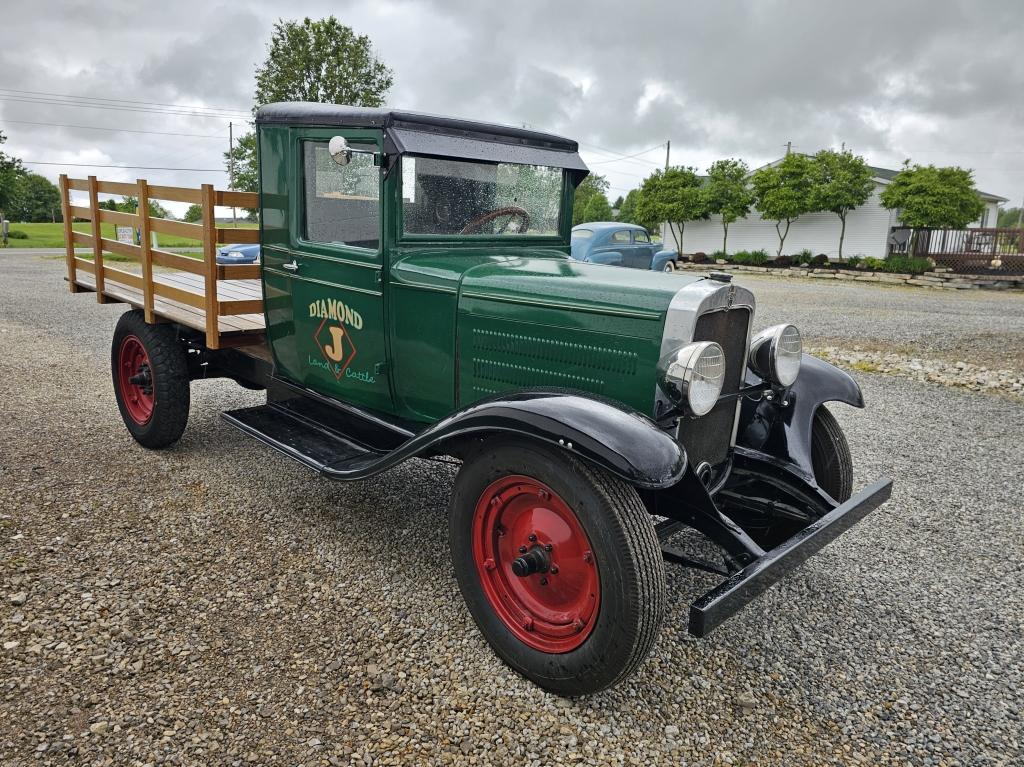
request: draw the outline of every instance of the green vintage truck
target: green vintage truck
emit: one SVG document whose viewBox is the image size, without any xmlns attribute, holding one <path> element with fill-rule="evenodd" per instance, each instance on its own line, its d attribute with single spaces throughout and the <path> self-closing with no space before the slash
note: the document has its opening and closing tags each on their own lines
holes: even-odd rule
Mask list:
<svg viewBox="0 0 1024 767">
<path fill-rule="evenodd" d="M 510 666 L 549 691 L 567 695 L 587 694 L 617 683 L 638 669 L 658 635 L 666 603 L 665 561 L 722 575 L 722 583 L 690 605 L 689 631 L 705 634 L 888 498 L 892 482 L 881 478 L 854 495 L 851 455 L 841 429 L 823 403 L 833 401 L 864 407 L 860 389 L 848 374 L 802 353 L 800 331 L 788 324 L 754 331 L 754 295 L 724 274 L 666 274 L 577 262 L 569 257 L 573 190 L 588 173 L 575 141 L 526 129 L 390 110 L 287 102 L 258 110 L 259 195 L 63 179 L 66 215 L 114 220 L 95 206 L 100 190 L 203 201 L 204 261 L 106 239 L 67 231 L 70 287 L 134 305 L 115 329 L 111 358 L 115 393 L 126 426 L 139 443 L 155 450 L 177 441 L 187 424 L 190 381 L 221 376 L 266 393 L 266 404 L 222 413 L 227 422 L 329 478 L 362 481 L 411 458 L 452 456 L 461 462 L 449 508 L 450 550 L 457 583 L 483 636 Z M 259 207 L 261 263 L 253 267 L 218 266 L 214 247 L 232 236 L 213 220 L 216 203 Z M 101 262 L 106 249 L 138 255 L 143 273 L 132 277 Z M 178 223 L 149 218 L 143 203 L 134 222 L 148 231 L 184 231 Z M 705 547 L 680 549 L 677 533 L 702 533 Z M 89 191 L 90 209 L 71 204 L 70 190 Z M 74 244 L 92 244 L 93 261 L 74 255 Z"/>
</svg>

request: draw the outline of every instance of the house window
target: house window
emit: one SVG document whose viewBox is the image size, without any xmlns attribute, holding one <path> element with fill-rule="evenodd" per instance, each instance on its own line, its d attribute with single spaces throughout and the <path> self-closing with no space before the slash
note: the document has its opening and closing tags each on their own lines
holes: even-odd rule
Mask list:
<svg viewBox="0 0 1024 767">
<path fill-rule="evenodd" d="M 982 228 L 986 228 L 988 225 L 989 212 L 989 208 L 986 206 L 983 210 L 980 220 L 979 227 Z"/>
<path fill-rule="evenodd" d="M 379 198 L 380 168 L 375 166 L 373 154 L 353 153 L 349 165 L 339 165 L 331 158 L 327 142 L 303 142 L 304 173 L 304 233 L 307 240 L 312 242 L 336 244 L 378 250 L 380 233 L 380 203 Z"/>
</svg>

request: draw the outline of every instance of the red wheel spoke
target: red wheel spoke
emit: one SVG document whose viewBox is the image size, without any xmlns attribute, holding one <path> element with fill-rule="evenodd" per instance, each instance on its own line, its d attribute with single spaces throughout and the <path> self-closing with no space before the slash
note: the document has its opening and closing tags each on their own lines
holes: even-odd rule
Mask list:
<svg viewBox="0 0 1024 767">
<path fill-rule="evenodd" d="M 485 489 L 475 508 L 473 528 L 473 555 L 484 591 L 495 612 L 510 631 L 526 644 L 540 651 L 551 653 L 569 652 L 583 644 L 595 624 L 600 604 L 600 584 L 598 570 L 589 540 L 576 515 L 567 503 L 543 483 L 525 476 L 511 475 L 498 480 Z"/>
</svg>

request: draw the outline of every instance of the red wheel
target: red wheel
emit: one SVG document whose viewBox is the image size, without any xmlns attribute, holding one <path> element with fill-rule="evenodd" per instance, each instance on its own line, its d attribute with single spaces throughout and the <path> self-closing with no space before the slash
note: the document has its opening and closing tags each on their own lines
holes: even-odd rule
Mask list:
<svg viewBox="0 0 1024 767">
<path fill-rule="evenodd" d="M 473 553 L 481 583 L 492 608 L 513 634 L 529 646 L 546 653 L 564 653 L 578 648 L 591 633 L 600 604 L 600 582 L 592 546 L 576 515 L 558 495 L 543 483 L 523 475 L 511 475 L 495 481 L 486 488 L 476 504 L 473 522 Z"/>
<path fill-rule="evenodd" d="M 187 423 L 190 400 L 188 362 L 176 330 L 170 324 L 148 325 L 141 311 L 132 309 L 121 317 L 115 330 L 111 348 L 112 380 L 119 409 L 125 425 L 136 441 L 148 448 L 165 448 L 180 438 Z"/>
<path fill-rule="evenodd" d="M 117 365 L 119 392 L 129 417 L 138 425 L 144 425 L 151 419 L 154 405 L 154 389 L 153 374 L 148 356 L 140 340 L 135 335 L 127 335 L 122 339 L 118 353 L 118 361 Z"/>
<path fill-rule="evenodd" d="M 464 600 L 483 636 L 506 663 L 545 689 L 564 695 L 581 695 L 601 690 L 629 676 L 640 665 L 656 639 L 664 607 L 664 567 L 652 520 L 634 488 L 611 474 L 581 462 L 565 450 L 542 444 L 493 436 L 474 445 L 455 480 L 449 512 L 449 538 L 455 574 Z"/>
</svg>

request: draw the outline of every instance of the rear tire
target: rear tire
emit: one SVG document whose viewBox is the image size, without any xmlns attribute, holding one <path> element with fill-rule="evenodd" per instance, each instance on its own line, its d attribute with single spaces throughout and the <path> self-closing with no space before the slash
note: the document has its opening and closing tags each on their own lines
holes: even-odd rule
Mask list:
<svg viewBox="0 0 1024 767">
<path fill-rule="evenodd" d="M 580 462 L 563 451 L 537 444 L 494 439 L 484 442 L 464 464 L 456 479 L 450 506 L 450 546 L 456 578 L 468 608 L 485 639 L 508 665 L 543 688 L 563 696 L 585 695 L 609 687 L 631 675 L 650 652 L 659 631 L 665 604 L 665 575 L 660 548 L 651 519 L 633 487 L 607 473 Z M 531 557 L 539 569 L 525 572 L 521 562 Z"/>
<path fill-rule="evenodd" d="M 836 500 L 841 503 L 851 498 L 853 486 L 853 464 L 848 442 L 835 417 L 822 405 L 816 412 L 812 426 L 811 445 L 812 461 L 815 479 L 820 487 Z"/>
<path fill-rule="evenodd" d="M 121 416 L 128 430 L 136 441 L 149 449 L 159 449 L 172 444 L 180 438 L 187 424 L 190 403 L 189 376 L 186 355 L 172 326 L 165 324 L 147 324 L 141 310 L 133 310 L 122 315 L 117 324 L 112 342 L 111 363 L 114 389 Z"/>
</svg>

